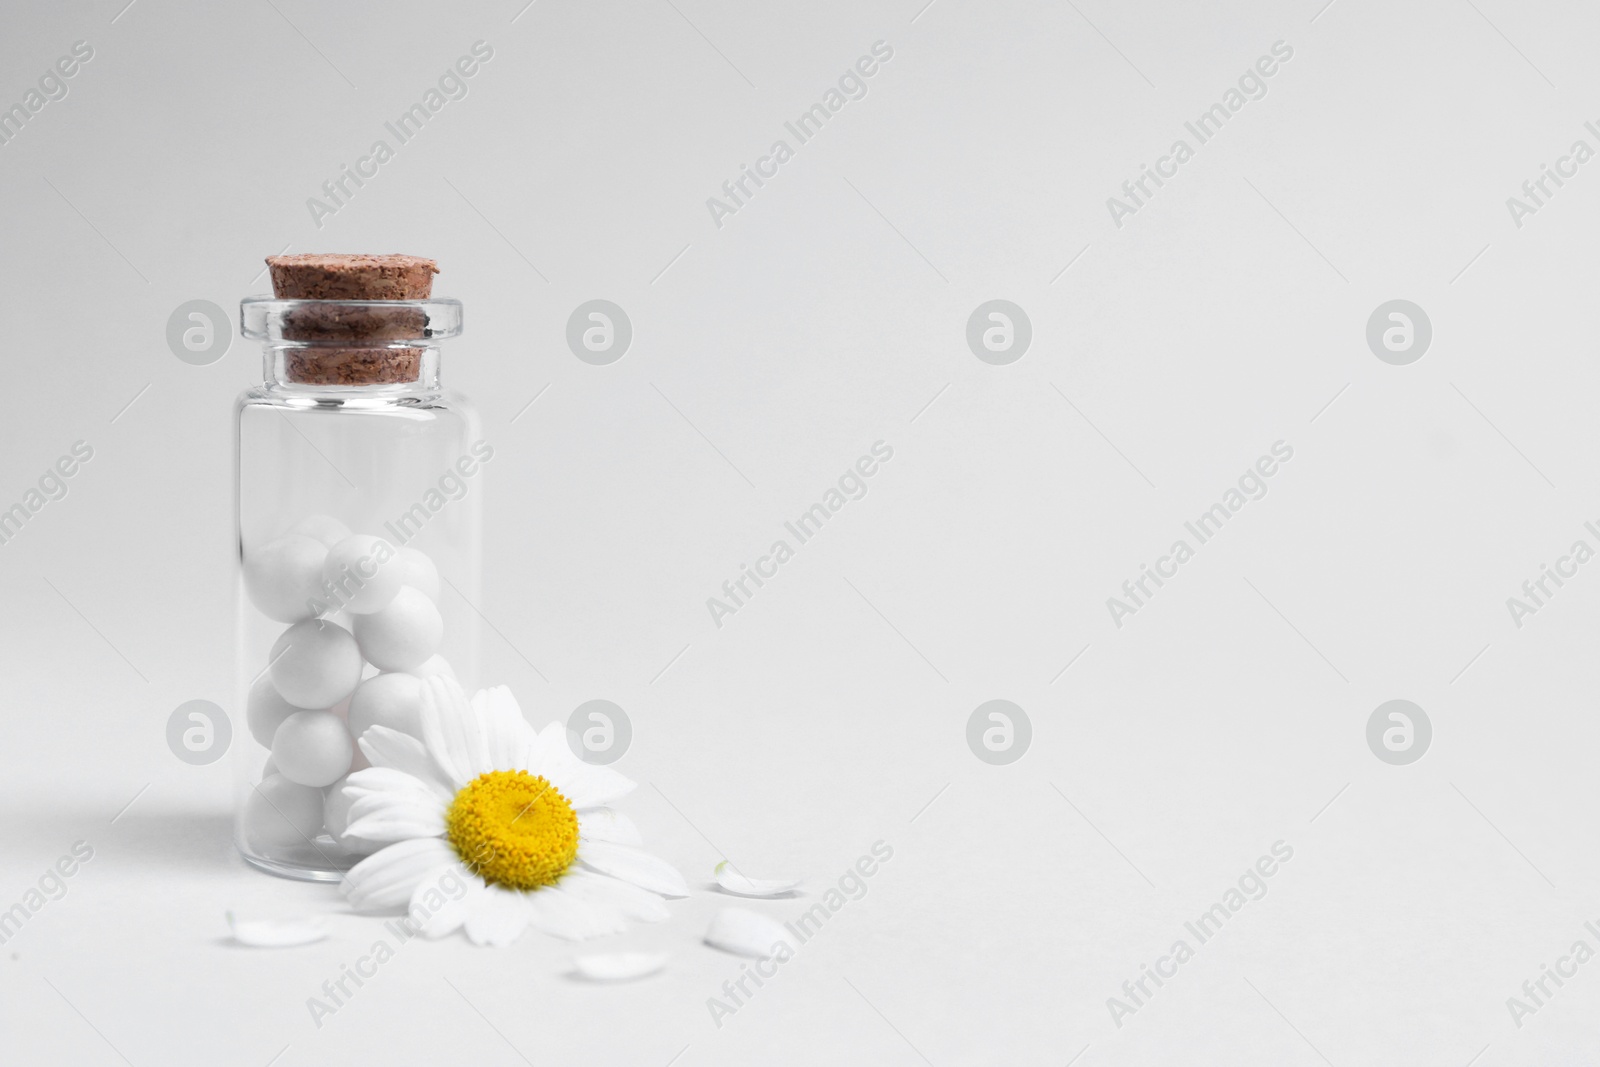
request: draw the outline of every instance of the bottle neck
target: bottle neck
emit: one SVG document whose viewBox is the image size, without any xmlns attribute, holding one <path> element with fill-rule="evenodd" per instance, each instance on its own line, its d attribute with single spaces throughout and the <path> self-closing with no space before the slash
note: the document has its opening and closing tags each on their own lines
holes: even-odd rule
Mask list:
<svg viewBox="0 0 1600 1067">
<path fill-rule="evenodd" d="M 459 336 L 463 325 L 461 302 L 449 299 L 406 301 L 360 300 L 286 300 L 249 296 L 241 301 L 241 335 L 263 345 L 265 387 L 270 391 L 345 403 L 436 395 L 440 392 L 439 341 Z"/>
<path fill-rule="evenodd" d="M 440 390 L 440 353 L 438 345 L 419 344 L 366 347 L 348 347 L 341 345 L 270 342 L 263 345 L 265 386 L 274 391 L 355 398 L 364 396 L 387 397 L 437 394 Z"/>
</svg>

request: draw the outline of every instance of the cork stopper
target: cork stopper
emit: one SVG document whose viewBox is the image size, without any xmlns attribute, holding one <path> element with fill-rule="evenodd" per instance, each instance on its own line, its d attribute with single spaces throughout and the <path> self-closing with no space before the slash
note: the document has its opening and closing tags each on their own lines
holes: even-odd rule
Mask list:
<svg viewBox="0 0 1600 1067">
<path fill-rule="evenodd" d="M 328 300 L 424 300 L 430 297 L 433 277 L 439 271 L 434 260 L 408 255 L 320 254 L 295 254 L 266 257 L 275 295 L 279 299 Z"/>
<path fill-rule="evenodd" d="M 326 306 L 306 305 L 286 314 L 283 333 L 286 339 L 321 343 L 289 350 L 286 369 L 289 380 L 305 384 L 332 385 L 401 384 L 419 379 L 423 349 L 370 344 L 420 338 L 428 323 L 422 310 L 408 307 L 386 308 L 332 303 Z M 433 260 L 410 255 L 298 254 L 266 257 L 277 299 L 316 301 L 413 301 L 429 299 L 437 266 Z M 350 348 L 328 342 L 350 342 Z"/>
</svg>

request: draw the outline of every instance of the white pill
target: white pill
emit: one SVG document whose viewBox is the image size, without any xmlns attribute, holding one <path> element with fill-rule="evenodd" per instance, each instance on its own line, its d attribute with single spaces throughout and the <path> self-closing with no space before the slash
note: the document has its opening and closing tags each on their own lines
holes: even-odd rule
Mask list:
<svg viewBox="0 0 1600 1067">
<path fill-rule="evenodd" d="M 281 722 L 302 709 L 288 703 L 278 692 L 267 674 L 263 675 L 251 688 L 247 701 L 247 724 L 253 738 L 264 747 L 271 748 L 274 734 Z"/>
<path fill-rule="evenodd" d="M 420 590 L 404 586 L 390 603 L 379 611 L 356 617 L 353 629 L 362 654 L 373 664 L 387 671 L 403 671 L 420 665 L 435 653 L 443 637 L 443 619 L 434 603 Z"/>
<path fill-rule="evenodd" d="M 324 828 L 335 841 L 342 843 L 341 838 L 348 825 L 349 812 L 355 800 L 354 796 L 348 795 L 343 791 L 349 776 L 343 776 L 324 790 Z"/>
<path fill-rule="evenodd" d="M 321 790 L 297 784 L 277 773 L 261 781 L 250 793 L 244 813 L 244 836 L 247 844 L 256 849 L 269 852 L 296 845 L 303 845 L 317 836 L 321 829 L 324 813 L 323 796 Z"/>
<path fill-rule="evenodd" d="M 441 589 L 440 575 L 436 565 L 426 554 L 417 549 L 409 547 L 401 547 L 396 554 L 402 569 L 403 583 L 420 590 L 437 603 Z"/>
<path fill-rule="evenodd" d="M 381 538 L 364 534 L 354 534 L 330 548 L 323 566 L 322 579 L 333 588 L 328 595 L 351 613 L 362 614 L 373 612 L 387 605 L 403 584 L 403 569 L 395 549 Z"/>
<path fill-rule="evenodd" d="M 269 655 L 270 676 L 277 691 L 285 700 L 301 709 L 323 709 L 333 706 L 352 693 L 359 680 L 363 667 L 360 649 L 350 631 L 326 620 L 310 619 L 298 623 L 286 630 L 274 644 Z"/>
<path fill-rule="evenodd" d="M 358 855 L 367 855 L 385 846 L 380 843 L 368 842 L 358 838 L 345 838 L 344 833 L 348 826 L 350 810 L 356 798 L 346 794 L 344 787 L 347 781 L 348 775 L 329 786 L 325 792 L 323 815 L 324 827 L 333 840 L 348 852 Z"/>
<path fill-rule="evenodd" d="M 343 721 L 326 711 L 300 711 L 286 719 L 275 735 L 272 747 L 272 757 L 282 776 L 297 784 L 320 788 L 331 784 L 349 772 L 353 755 L 353 748 L 349 732 Z"/>
<path fill-rule="evenodd" d="M 334 517 L 324 514 L 314 514 L 301 519 L 290 528 L 289 533 L 308 536 L 322 543 L 326 549 L 351 536 L 351 531 L 346 525 Z"/>
<path fill-rule="evenodd" d="M 435 654 L 418 666 L 410 669 L 406 672 L 420 679 L 436 676 L 447 677 L 456 681 L 456 674 L 447 660 L 441 655 Z"/>
<path fill-rule="evenodd" d="M 293 622 L 312 617 L 318 610 L 312 604 L 323 599 L 321 584 L 328 548 L 319 541 L 307 536 L 289 535 L 262 546 L 246 554 L 243 568 L 246 588 L 252 603 L 269 618 L 282 622 Z"/>
<path fill-rule="evenodd" d="M 350 732 L 357 741 L 370 726 L 381 725 L 421 739 L 420 711 L 422 680 L 409 673 L 385 673 L 364 681 L 351 699 L 348 719 Z"/>
</svg>

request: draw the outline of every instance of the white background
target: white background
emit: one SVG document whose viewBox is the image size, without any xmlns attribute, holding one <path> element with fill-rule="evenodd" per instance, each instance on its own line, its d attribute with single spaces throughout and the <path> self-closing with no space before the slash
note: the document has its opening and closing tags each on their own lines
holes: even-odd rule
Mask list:
<svg viewBox="0 0 1600 1067">
<path fill-rule="evenodd" d="M 719 0 L 316 5 L 305 1 L 9 3 L 0 40 L 0 104 L 16 100 L 79 39 L 95 56 L 0 154 L 7 397 L 0 423 L 0 506 L 10 506 L 78 439 L 95 457 L 0 553 L 0 909 L 14 903 L 79 839 L 95 856 L 0 952 L 0 1054 L 11 1063 L 934 1064 L 1545 1064 L 1599 1054 L 1600 962 L 1590 962 L 1519 1029 L 1505 1003 L 1600 919 L 1593 706 L 1600 564 L 1591 564 L 1518 629 L 1505 602 L 1600 518 L 1592 233 L 1600 217 L 1600 161 L 1588 165 L 1518 229 L 1505 202 L 1600 117 L 1595 10 L 1577 2 L 1034 3 L 742 4 Z M 164 341 L 173 308 L 265 291 L 261 257 L 286 249 L 429 254 L 443 265 L 435 292 L 465 301 L 469 333 L 444 352 L 448 383 L 477 400 L 497 457 L 484 473 L 488 679 L 512 685 L 536 726 L 601 696 L 629 710 L 636 739 L 618 768 L 642 783 L 625 807 L 697 890 L 666 922 L 612 940 L 672 952 L 665 974 L 601 989 L 568 978 L 571 948 L 531 934 L 500 953 L 454 940 L 409 946 L 319 1029 L 305 1001 L 382 932 L 327 888 L 274 879 L 245 868 L 229 842 L 231 762 L 186 767 L 165 747 L 166 716 L 186 699 L 230 700 L 231 398 L 260 375 L 259 353 L 242 340 L 207 368 L 180 363 Z M 805 875 L 808 895 L 754 906 L 789 920 L 881 838 L 895 857 L 757 997 L 719 1029 L 705 1006 L 741 963 L 698 942 L 723 897 L 703 889 L 723 856 L 755 875 Z M 717 629 L 704 603 L 880 439 L 895 457 L 749 604 Z M 1104 603 L 1280 439 L 1295 457 L 1145 608 L 1116 628 Z M 469 87 L 319 230 L 305 204 L 479 39 L 495 50 Z M 717 228 L 704 203 L 880 39 L 895 56 L 744 208 Z M 1138 214 L 1115 227 L 1105 203 L 1281 39 L 1294 57 Z M 1279 839 L 1295 856 L 1143 1009 L 1116 1027 L 1106 1004 Z M 619 363 L 589 367 L 565 347 L 567 315 L 594 297 L 625 307 L 636 337 Z M 966 748 L 967 716 L 992 697 L 1026 708 L 1035 736 L 1019 763 L 989 767 Z M 223 913 L 331 916 L 332 940 L 276 954 L 229 946 Z M 1368 715 L 1394 697 L 1425 708 L 1435 737 L 1420 763 L 1390 767 L 1366 747 Z M 964 341 L 972 309 L 1000 297 L 1027 310 L 1033 346 L 1009 367 L 979 362 Z M 1367 349 L 1368 315 L 1396 297 L 1426 309 L 1435 337 L 1420 362 L 1391 367 Z"/>
</svg>

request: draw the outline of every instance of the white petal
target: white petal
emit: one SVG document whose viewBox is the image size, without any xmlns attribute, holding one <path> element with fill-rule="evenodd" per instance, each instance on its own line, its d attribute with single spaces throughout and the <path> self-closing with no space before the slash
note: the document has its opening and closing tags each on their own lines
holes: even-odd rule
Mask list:
<svg viewBox="0 0 1600 1067">
<path fill-rule="evenodd" d="M 524 768 L 535 774 L 540 774 L 549 777 L 547 771 L 564 757 L 572 757 L 571 751 L 567 746 L 565 728 L 561 722 L 551 722 L 528 738 L 525 743 Z"/>
<path fill-rule="evenodd" d="M 574 774 L 583 767 L 567 746 L 565 728 L 560 722 L 551 722 L 526 740 L 521 765 L 531 773 L 543 776 L 565 794 Z"/>
<path fill-rule="evenodd" d="M 557 886 L 549 886 L 524 895 L 530 910 L 530 923 L 536 929 L 553 936 L 569 940 L 583 940 L 626 930 L 627 922 L 621 911 L 594 897 L 581 896 Z"/>
<path fill-rule="evenodd" d="M 591 981 L 608 982 L 633 980 L 656 973 L 664 967 L 668 959 L 666 953 L 607 953 L 574 956 L 574 971 L 580 976 Z"/>
<path fill-rule="evenodd" d="M 407 911 L 410 922 L 422 936 L 433 939 L 445 936 L 460 928 L 468 916 L 475 897 L 484 891 L 484 884 L 457 863 L 437 867 L 423 877 L 411 894 Z"/>
<path fill-rule="evenodd" d="M 801 879 L 751 879 L 736 871 L 726 859 L 715 867 L 716 882 L 722 890 L 733 895 L 757 898 L 774 897 L 793 893 L 801 884 Z"/>
<path fill-rule="evenodd" d="M 504 685 L 481 690 L 472 698 L 472 704 L 483 716 L 487 726 L 490 759 L 493 768 L 509 770 L 523 769 L 520 764 L 528 739 L 532 732 L 509 688 Z"/>
<path fill-rule="evenodd" d="M 721 909 L 713 918 L 704 938 L 706 944 L 728 952 L 759 959 L 773 955 L 779 942 L 787 944 L 792 940 L 785 927 L 772 918 L 747 909 L 730 907 Z"/>
<path fill-rule="evenodd" d="M 425 746 L 421 740 L 408 734 L 383 726 L 373 726 L 364 731 L 357 744 L 374 768 L 387 768 L 406 773 L 436 788 L 446 796 L 454 794 L 449 784 L 440 774 L 439 769 L 429 757 Z"/>
<path fill-rule="evenodd" d="M 580 839 L 604 841 L 633 846 L 641 846 L 643 842 L 640 832 L 630 818 L 614 809 L 599 807 L 577 811 Z"/>
<path fill-rule="evenodd" d="M 530 773 L 543 776 L 558 788 L 576 809 L 610 804 L 633 790 L 636 783 L 611 768 L 586 764 L 577 757 L 568 746 L 565 728 L 561 722 L 552 722 L 534 736 L 527 745 L 523 763 Z"/>
<path fill-rule="evenodd" d="M 647 922 L 660 922 L 670 917 L 670 912 L 664 900 L 657 894 L 592 870 L 574 868 L 560 880 L 560 887 L 581 898 L 601 900 L 619 911 L 627 918 Z"/>
<path fill-rule="evenodd" d="M 234 941 L 243 945 L 268 948 L 289 947 L 313 943 L 325 939 L 328 935 L 323 919 L 319 917 L 311 917 L 281 921 L 265 920 L 238 920 L 231 911 L 226 915 Z"/>
<path fill-rule="evenodd" d="M 463 696 L 460 707 L 456 705 L 446 679 L 433 675 L 425 680 L 421 692 L 420 715 L 423 740 L 429 755 L 449 784 L 456 789 L 463 787 L 476 776 L 471 771 L 472 762 L 465 734 L 465 718 L 470 709 Z M 458 685 L 453 693 L 461 693 Z"/>
<path fill-rule="evenodd" d="M 447 805 L 434 795 L 426 793 L 394 792 L 367 792 L 346 787 L 346 796 L 354 798 L 351 803 L 348 821 L 353 822 L 368 815 L 389 810 L 402 811 L 419 815 L 429 814 L 438 819 L 441 826 Z"/>
<path fill-rule="evenodd" d="M 436 837 L 410 839 L 393 844 L 366 858 L 346 872 L 340 888 L 356 910 L 379 910 L 402 907 L 407 904 L 416 886 L 433 870 L 456 861 L 455 853 L 448 844 Z"/>
<path fill-rule="evenodd" d="M 447 702 L 440 706 L 448 708 L 458 716 L 466 755 L 465 770 L 471 779 L 495 768 L 490 753 L 489 738 L 482 709 L 474 705 L 454 678 L 440 677 L 438 683 L 447 693 Z"/>
<path fill-rule="evenodd" d="M 484 892 L 474 897 L 465 922 L 465 931 L 469 940 L 478 945 L 488 944 L 497 947 L 507 947 L 518 939 L 530 923 L 532 913 L 527 894 L 490 884 Z"/>
<path fill-rule="evenodd" d="M 446 802 L 453 797 L 454 791 L 448 789 L 436 779 L 429 781 L 396 769 L 380 767 L 369 767 L 351 773 L 346 780 L 345 789 L 351 798 L 374 794 L 388 794 L 412 796 L 420 798 L 434 798 Z M 367 732 L 384 728 L 373 727 Z"/>
<path fill-rule="evenodd" d="M 417 838 L 442 837 L 446 831 L 444 810 L 435 798 L 420 800 L 384 794 L 361 796 L 352 806 L 344 836 L 374 843 L 403 841 Z"/>
<path fill-rule="evenodd" d="M 600 841 L 580 842 L 578 861 L 592 869 L 665 896 L 687 897 L 688 891 L 684 877 L 669 864 L 651 854 L 629 846 Z"/>
<path fill-rule="evenodd" d="M 596 807 L 613 803 L 634 790 L 636 783 L 611 768 L 586 764 L 573 757 L 572 764 L 559 772 L 565 780 L 561 782 L 551 779 L 575 808 Z"/>
</svg>

